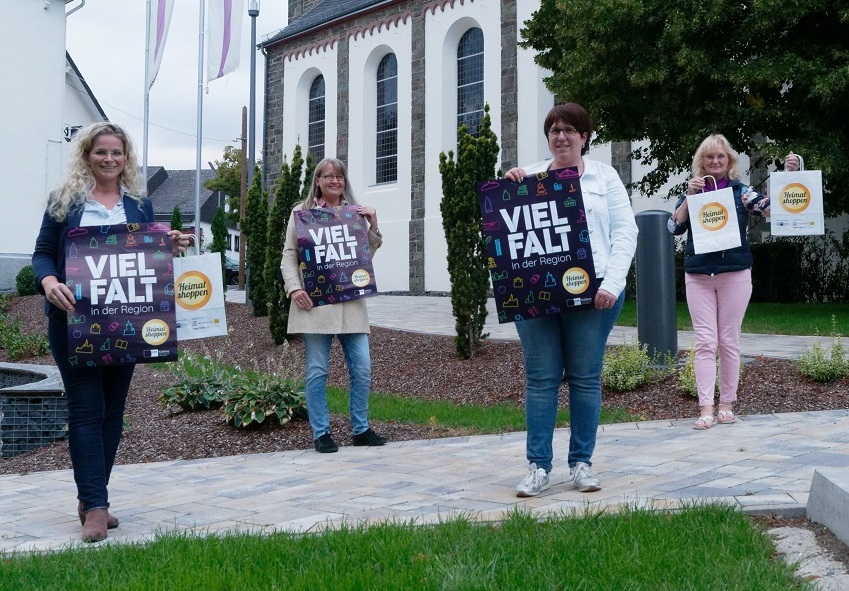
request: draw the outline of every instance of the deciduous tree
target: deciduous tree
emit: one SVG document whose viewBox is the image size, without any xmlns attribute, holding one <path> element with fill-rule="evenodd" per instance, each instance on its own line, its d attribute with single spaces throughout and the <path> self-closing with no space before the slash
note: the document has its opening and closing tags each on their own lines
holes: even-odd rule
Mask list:
<svg viewBox="0 0 849 591">
<path fill-rule="evenodd" d="M 737 150 L 755 156 L 755 165 L 764 160 L 776 162 L 790 149 L 804 156 L 807 168 L 821 168 L 828 192 L 826 207 L 831 214 L 849 210 L 849 188 L 843 180 L 849 173 L 849 121 L 844 112 L 849 94 L 849 0 L 676 0 L 543 0 L 539 10 L 526 22 L 523 31 L 524 45 L 538 51 L 537 62 L 554 73 L 545 82 L 559 99 L 580 102 L 592 113 L 601 140 L 647 140 L 647 146 L 636 151 L 635 156 L 656 168 L 638 185 L 641 191 L 652 194 L 674 173 L 686 170 L 698 143 L 709 133 L 720 132 L 727 136 Z"/>
</svg>

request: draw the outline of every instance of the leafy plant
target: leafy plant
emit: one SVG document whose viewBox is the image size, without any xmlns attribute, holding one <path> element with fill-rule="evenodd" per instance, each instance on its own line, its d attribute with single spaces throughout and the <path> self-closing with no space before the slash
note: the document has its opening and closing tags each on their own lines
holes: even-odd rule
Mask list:
<svg viewBox="0 0 849 591">
<path fill-rule="evenodd" d="M 305 409 L 305 393 L 297 389 L 292 381 L 276 374 L 265 374 L 251 371 L 241 375 L 232 385 L 232 389 L 228 391 L 224 401 L 223 412 L 227 423 L 239 428 L 258 426 L 267 419 L 273 417 L 282 425 L 294 418 L 306 416 Z"/>
<path fill-rule="evenodd" d="M 842 337 L 836 330 L 836 317 L 832 315 L 832 329 L 831 333 L 832 343 L 828 356 L 819 343 L 814 343 L 811 349 L 804 351 L 798 361 L 799 370 L 805 377 L 820 382 L 826 382 L 846 377 L 849 373 L 849 361 L 846 357 L 846 351 L 842 341 Z"/>
<path fill-rule="evenodd" d="M 680 385 L 685 394 L 698 399 L 698 390 L 695 375 L 695 353 L 692 347 L 687 353 L 684 364 L 678 370 L 678 376 Z M 714 391 L 715 395 L 719 393 L 719 379 L 717 374 Z M 741 361 L 740 368 L 740 375 L 742 376 L 744 367 Z M 719 366 L 717 361 L 717 371 Z"/>
<path fill-rule="evenodd" d="M 694 349 L 691 348 L 687 353 L 684 364 L 678 371 L 679 382 L 684 393 L 692 397 L 697 398 L 698 396 L 698 391 L 696 383 L 694 365 L 695 356 Z"/>
<path fill-rule="evenodd" d="M 221 359 L 192 352 L 182 352 L 177 362 L 171 368 L 179 377 L 177 383 L 163 390 L 158 399 L 159 403 L 166 408 L 178 407 L 187 411 L 220 408 L 223 403 L 223 393 L 229 388 L 231 383 L 239 374 L 238 369 L 230 367 L 222 363 Z"/>
<path fill-rule="evenodd" d="M 640 344 L 635 338 L 631 343 L 621 346 L 611 347 L 606 350 L 601 374 L 602 384 L 607 388 L 614 391 L 623 392 L 633 390 L 645 384 L 654 382 L 664 374 L 664 370 L 660 369 L 659 358 L 650 356 L 648 352 L 648 344 Z"/>
<path fill-rule="evenodd" d="M 18 294 L 22 296 L 34 295 L 37 293 L 35 272 L 32 265 L 26 265 L 20 270 L 16 276 L 16 289 Z"/>
<path fill-rule="evenodd" d="M 45 355 L 49 350 L 49 343 L 46 336 L 42 334 L 32 334 L 23 332 L 18 318 L 11 317 L 4 312 L 0 312 L 0 347 L 6 351 L 7 358 L 11 361 L 16 361 L 20 359 Z"/>
<path fill-rule="evenodd" d="M 282 375 L 276 370 L 264 372 L 253 369 L 246 370 L 224 363 L 221 352 L 215 355 L 185 352 L 171 368 L 179 376 L 178 383 L 163 390 L 157 401 L 166 408 L 177 407 L 186 410 L 196 410 L 222 408 L 226 422 L 237 427 L 247 427 L 259 425 L 270 417 L 276 417 L 279 423 L 283 424 L 296 417 L 305 416 L 305 394 L 296 388 L 295 381 Z"/>
</svg>

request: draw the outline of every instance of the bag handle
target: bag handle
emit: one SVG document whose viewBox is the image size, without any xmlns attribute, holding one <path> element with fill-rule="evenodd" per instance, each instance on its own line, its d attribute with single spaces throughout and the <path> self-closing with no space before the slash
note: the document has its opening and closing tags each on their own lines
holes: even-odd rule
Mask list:
<svg viewBox="0 0 849 591">
<path fill-rule="evenodd" d="M 194 244 L 195 254 L 199 255 L 197 247 L 197 238 L 195 234 L 186 234 L 189 238 L 189 246 L 187 246 L 185 251 L 180 256 L 195 256 L 189 253 L 189 248 L 192 248 L 192 244 Z"/>
<path fill-rule="evenodd" d="M 797 157 L 799 161 L 800 166 L 799 170 L 802 171 L 804 171 L 805 170 L 804 161 L 801 155 L 797 154 L 795 154 Z"/>
<path fill-rule="evenodd" d="M 709 178 L 713 179 L 714 185 L 714 190 L 718 189 L 718 185 L 716 180 L 714 176 L 710 175 L 706 175 L 702 177 L 703 180 Z M 703 186 L 702 191 L 703 194 L 705 192 L 705 188 Z M 705 186 L 707 186 L 707 183 L 705 183 Z"/>
</svg>

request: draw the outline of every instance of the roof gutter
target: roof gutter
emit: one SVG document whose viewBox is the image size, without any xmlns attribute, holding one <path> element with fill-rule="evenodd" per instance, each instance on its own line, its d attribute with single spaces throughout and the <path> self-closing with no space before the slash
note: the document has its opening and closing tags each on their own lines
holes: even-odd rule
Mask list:
<svg viewBox="0 0 849 591">
<path fill-rule="evenodd" d="M 339 22 L 364 14 L 376 11 L 388 5 L 399 3 L 401 0 L 384 0 L 384 1 L 335 18 L 331 20 L 318 24 L 310 28 L 295 34 L 272 42 L 267 41 L 257 44 L 264 52 L 267 48 L 277 44 L 294 40 L 311 33 L 330 27 Z"/>
</svg>

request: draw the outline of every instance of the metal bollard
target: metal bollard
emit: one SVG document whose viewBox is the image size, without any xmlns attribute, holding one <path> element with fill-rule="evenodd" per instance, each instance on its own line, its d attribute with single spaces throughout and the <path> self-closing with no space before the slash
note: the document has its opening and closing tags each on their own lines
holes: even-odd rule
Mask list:
<svg viewBox="0 0 849 591">
<path fill-rule="evenodd" d="M 638 213 L 635 217 L 639 232 L 636 253 L 636 298 L 638 337 L 640 344 L 647 345 L 649 355 L 674 358 L 678 350 L 677 340 L 674 245 L 674 238 L 667 228 L 667 222 L 672 214 L 662 210 L 651 210 Z"/>
</svg>

